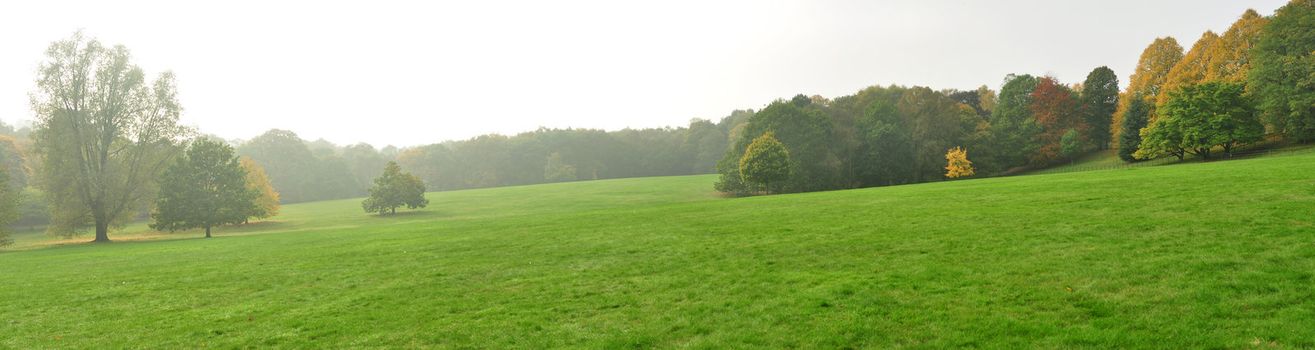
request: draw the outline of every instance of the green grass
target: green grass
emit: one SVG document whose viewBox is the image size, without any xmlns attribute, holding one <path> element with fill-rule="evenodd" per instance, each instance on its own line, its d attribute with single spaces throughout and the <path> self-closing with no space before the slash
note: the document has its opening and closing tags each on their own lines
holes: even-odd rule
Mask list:
<svg viewBox="0 0 1315 350">
<path fill-rule="evenodd" d="M 884 188 L 745 198 L 720 198 L 710 191 L 712 176 L 630 179 L 431 193 L 431 208 L 390 217 L 365 216 L 355 200 L 288 205 L 277 221 L 224 229 L 207 241 L 194 232 L 167 236 L 123 235 L 143 240 L 102 245 L 78 244 L 0 252 L 0 348 L 234 347 L 673 348 L 949 348 L 1310 348 L 1315 346 L 1315 167 L 1315 152 L 1268 158 L 1130 169 L 945 182 Z"/>
</svg>

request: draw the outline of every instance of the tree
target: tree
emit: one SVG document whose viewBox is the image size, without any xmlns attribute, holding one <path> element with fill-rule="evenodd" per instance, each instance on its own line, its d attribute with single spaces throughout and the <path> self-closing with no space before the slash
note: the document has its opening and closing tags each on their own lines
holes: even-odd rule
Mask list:
<svg viewBox="0 0 1315 350">
<path fill-rule="evenodd" d="M 751 188 L 745 186 L 741 181 L 738 164 L 748 146 L 756 137 L 770 131 L 774 134 L 776 139 L 790 150 L 791 176 L 777 187 L 780 192 L 812 191 L 839 187 L 839 161 L 833 150 L 831 121 L 820 105 L 813 103 L 813 99 L 801 95 L 789 101 L 777 100 L 762 110 L 752 115 L 739 133 L 739 139 L 734 141 L 717 167 L 722 179 L 714 186 L 721 191 L 741 194 L 750 192 Z"/>
<path fill-rule="evenodd" d="M 370 196 L 362 203 L 363 208 L 367 213 L 395 214 L 398 207 L 406 206 L 410 209 L 425 208 L 429 202 L 424 195 L 426 189 L 424 184 L 418 177 L 402 171 L 396 162 L 391 161 L 386 164 L 382 174 L 374 180 L 374 186 L 369 189 Z"/>
<path fill-rule="evenodd" d="M 1090 72 L 1082 85 L 1080 101 L 1080 110 L 1082 114 L 1084 123 L 1088 128 L 1085 138 L 1099 149 L 1105 149 L 1110 147 L 1113 123 L 1113 116 L 1119 106 L 1119 84 L 1118 77 L 1109 67 L 1101 66 Z"/>
<path fill-rule="evenodd" d="M 1146 127 L 1149 119 L 1147 102 L 1140 96 L 1133 96 L 1125 112 L 1125 116 L 1122 120 L 1120 126 L 1120 135 L 1117 155 L 1126 162 L 1133 162 L 1139 160 L 1133 155 L 1141 147 L 1141 136 L 1140 131 Z"/>
<path fill-rule="evenodd" d="M 1205 82 L 1207 72 L 1212 65 L 1212 59 L 1211 52 L 1214 46 L 1219 40 L 1219 36 L 1211 31 L 1206 31 L 1202 36 L 1170 70 L 1166 76 L 1161 88 L 1162 93 L 1156 95 L 1156 108 L 1163 106 L 1168 98 L 1167 92 L 1171 92 L 1181 87 Z"/>
<path fill-rule="evenodd" d="M 1080 137 L 1088 129 L 1078 111 L 1078 102 L 1069 88 L 1059 83 L 1054 77 L 1041 77 L 1031 95 L 1031 103 L 1030 108 L 1035 119 L 1041 130 L 1036 136 L 1035 143 L 1038 147 L 1030 156 L 1031 163 L 1036 166 L 1044 166 L 1058 161 L 1062 156 L 1062 147 L 1061 140 L 1066 132 L 1076 129 Z M 1084 140 L 1079 139 L 1075 141 L 1084 144 Z"/>
<path fill-rule="evenodd" d="M 1209 50 L 1210 62 L 1205 75 L 1205 81 L 1218 80 L 1228 82 L 1246 82 L 1248 74 L 1251 68 L 1251 52 L 1268 20 L 1252 9 L 1248 9 L 1228 30 L 1221 35 L 1219 39 Z"/>
<path fill-rule="evenodd" d="M 547 164 L 544 169 L 544 180 L 551 182 L 555 182 L 572 181 L 576 180 L 576 167 L 565 163 L 562 159 L 560 152 L 552 152 L 547 158 Z"/>
<path fill-rule="evenodd" d="M 176 231 L 203 227 L 206 238 L 210 238 L 212 226 L 242 223 L 257 209 L 255 201 L 260 194 L 247 186 L 246 179 L 247 175 L 230 145 L 205 139 L 198 139 L 189 146 L 183 156 L 178 158 L 160 177 L 160 192 L 152 217 L 154 221 L 149 227 L 158 230 Z"/>
<path fill-rule="evenodd" d="M 967 156 L 967 151 L 959 146 L 948 150 L 945 156 L 947 163 L 946 168 L 947 172 L 945 176 L 949 178 L 956 178 L 973 176 L 975 173 L 972 163 Z"/>
<path fill-rule="evenodd" d="M 276 216 L 280 209 L 280 201 L 279 194 L 274 188 L 270 182 L 263 168 L 255 161 L 248 157 L 240 157 L 240 164 L 246 175 L 245 180 L 245 184 L 249 191 L 253 191 L 258 194 L 254 199 L 254 206 L 250 207 L 253 211 L 247 214 L 247 221 L 251 218 L 257 218 L 261 219 Z"/>
<path fill-rule="evenodd" d="M 928 181 L 941 179 L 943 151 L 960 142 L 965 131 L 960 124 L 962 117 L 976 117 L 976 111 L 970 107 L 959 103 L 942 94 L 925 87 L 914 87 L 905 91 L 896 106 L 896 111 L 910 121 L 910 138 L 913 148 L 913 172 L 912 177 L 914 181 Z"/>
<path fill-rule="evenodd" d="M 19 217 L 19 206 L 20 194 L 19 189 L 6 185 L 0 187 L 0 247 L 6 246 L 12 244 L 13 240 L 10 236 L 10 224 L 16 221 Z M 8 177 L 11 170 L 6 167 L 0 167 L 0 184 L 8 183 Z"/>
<path fill-rule="evenodd" d="M 1230 155 L 1234 147 L 1259 140 L 1263 134 L 1263 127 L 1256 117 L 1253 107 L 1244 95 L 1245 86 L 1239 83 L 1209 82 L 1202 84 L 1185 86 L 1170 93 L 1166 103 L 1161 109 L 1162 115 L 1142 131 L 1142 148 L 1134 155 L 1144 159 L 1164 155 L 1172 155 L 1181 159 L 1187 154 L 1193 154 L 1208 160 L 1214 147 L 1221 147 Z"/>
<path fill-rule="evenodd" d="M 1075 160 L 1076 156 L 1080 154 L 1082 150 L 1082 145 L 1078 131 L 1075 129 L 1070 129 L 1061 137 L 1060 144 L 1060 152 L 1062 156 L 1072 162 Z"/>
<path fill-rule="evenodd" d="M 1156 38 L 1141 54 L 1139 62 L 1132 75 L 1124 96 L 1139 96 L 1153 102 L 1160 92 L 1161 88 L 1168 73 L 1183 57 L 1183 49 L 1174 38 L 1170 37 Z M 1120 109 L 1115 113 L 1115 120 L 1113 124 L 1122 125 L 1121 121 L 1127 109 L 1131 98 L 1120 98 Z M 1154 105 L 1148 105 L 1148 116 L 1154 116 Z M 1121 135 L 1114 135 L 1115 139 Z"/>
<path fill-rule="evenodd" d="M 156 179 L 177 153 L 182 141 L 191 131 L 177 123 L 181 109 L 176 97 L 174 79 L 171 73 L 163 73 L 152 83 L 148 83 L 142 69 L 131 63 L 129 52 L 123 45 L 107 48 L 94 39 L 88 39 L 78 32 L 73 37 L 53 43 L 46 52 L 47 61 L 40 65 L 36 89 L 32 99 L 37 121 L 33 135 L 35 152 L 39 160 L 38 180 L 51 202 L 52 220 L 49 230 L 53 233 L 69 235 L 88 224 L 94 225 L 95 242 L 109 242 L 108 229 L 129 219 L 151 199 Z"/>
<path fill-rule="evenodd" d="M 1259 109 L 1263 114 L 1265 120 L 1274 130 L 1302 140 L 1315 139 L 1315 90 L 1312 86 L 1315 76 L 1315 0 L 1293 0 L 1276 11 L 1262 31 L 1251 53 L 1251 69 L 1248 75 L 1249 87 L 1258 100 Z"/>
<path fill-rule="evenodd" d="M 1037 149 L 1036 136 L 1041 132 L 1041 128 L 1034 117 L 1031 106 L 1033 93 L 1038 85 L 1038 79 L 1030 75 L 1016 75 L 1010 74 L 1001 88 L 997 103 L 991 115 L 990 126 L 992 162 L 992 171 L 1003 171 L 1026 164 L 1029 156 Z"/>
<path fill-rule="evenodd" d="M 757 186 L 770 194 L 791 176 L 790 154 L 784 145 L 776 139 L 773 133 L 769 131 L 756 138 L 747 147 L 739 163 L 739 171 L 745 182 Z"/>
</svg>

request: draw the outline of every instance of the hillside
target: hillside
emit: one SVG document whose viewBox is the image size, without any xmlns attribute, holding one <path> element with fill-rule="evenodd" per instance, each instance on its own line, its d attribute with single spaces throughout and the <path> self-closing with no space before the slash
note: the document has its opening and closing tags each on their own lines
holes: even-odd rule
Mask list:
<svg viewBox="0 0 1315 350">
<path fill-rule="evenodd" d="M 626 179 L 430 193 L 431 208 L 390 217 L 365 216 L 357 199 L 288 205 L 277 221 L 219 230 L 217 238 L 148 240 L 100 245 L 80 244 L 0 253 L 0 348 L 101 347 L 316 347 L 317 343 L 349 347 L 487 347 L 492 348 L 753 347 L 983 347 L 1100 348 L 1315 347 L 1315 199 L 1315 152 L 1246 160 L 947 182 L 856 190 L 726 199 L 708 191 L 716 176 Z M 164 238 L 198 237 L 190 232 Z"/>
</svg>

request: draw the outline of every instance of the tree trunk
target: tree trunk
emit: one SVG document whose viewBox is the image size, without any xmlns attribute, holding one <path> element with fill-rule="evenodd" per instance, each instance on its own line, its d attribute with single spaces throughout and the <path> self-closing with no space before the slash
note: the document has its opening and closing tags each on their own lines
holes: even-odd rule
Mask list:
<svg viewBox="0 0 1315 350">
<path fill-rule="evenodd" d="M 98 220 L 95 224 L 95 238 L 92 243 L 107 243 L 111 241 L 108 237 L 108 222 L 103 220 Z"/>
<path fill-rule="evenodd" d="M 211 238 L 211 227 L 210 225 L 206 225 L 205 228 L 205 238 Z"/>
<path fill-rule="evenodd" d="M 396 213 L 396 207 L 390 209 L 390 215 Z"/>
</svg>

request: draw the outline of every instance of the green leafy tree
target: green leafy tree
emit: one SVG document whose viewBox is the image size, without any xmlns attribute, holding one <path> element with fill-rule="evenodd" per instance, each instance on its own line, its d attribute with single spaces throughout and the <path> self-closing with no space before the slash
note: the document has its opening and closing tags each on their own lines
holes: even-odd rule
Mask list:
<svg viewBox="0 0 1315 350">
<path fill-rule="evenodd" d="M 998 101 L 992 113 L 990 122 L 991 148 L 991 161 L 988 167 L 982 167 L 990 172 L 1002 171 L 1027 164 L 1030 155 L 1040 147 L 1036 142 L 1037 136 L 1042 130 L 1032 113 L 1032 95 L 1038 84 L 1038 79 L 1030 75 L 1015 75 L 1011 74 L 1007 78 L 999 94 Z"/>
<path fill-rule="evenodd" d="M 132 63 L 127 49 L 122 46 L 108 47 L 79 33 L 70 38 L 53 43 L 46 52 L 47 59 L 38 70 L 37 88 L 32 99 L 37 121 L 33 135 L 35 152 L 40 164 L 36 175 L 51 204 L 52 220 L 49 230 L 57 234 L 70 235 L 89 224 L 94 226 L 96 242 L 109 242 L 109 228 L 126 222 L 153 198 L 155 179 L 178 153 L 182 140 L 192 132 L 177 123 L 181 110 L 175 94 L 174 79 L 172 73 L 163 73 L 153 82 L 148 82 L 142 70 Z"/>
<path fill-rule="evenodd" d="M 242 223 L 257 209 L 255 201 L 261 194 L 246 185 L 247 174 L 241 165 L 232 147 L 226 144 L 200 138 L 189 146 L 183 156 L 178 158 L 164 173 L 160 180 L 160 191 L 152 217 L 154 221 L 149 227 L 158 230 L 176 231 L 203 227 L 206 238 L 210 238 L 212 226 Z"/>
<path fill-rule="evenodd" d="M 1139 59 L 1138 64 L 1133 73 L 1124 96 L 1139 96 L 1152 102 L 1147 107 L 1149 111 L 1147 115 L 1153 117 L 1155 113 L 1153 104 L 1159 94 L 1169 72 L 1184 56 L 1183 49 L 1175 39 L 1171 37 L 1156 38 L 1142 53 Z M 1114 124 L 1122 125 L 1121 121 L 1131 99 L 1123 97 L 1120 101 L 1120 110 L 1116 112 Z M 1121 134 L 1113 135 L 1117 139 Z"/>
<path fill-rule="evenodd" d="M 1130 100 L 1123 119 L 1121 120 L 1119 137 L 1118 156 L 1126 162 L 1133 162 L 1139 160 L 1133 155 L 1141 146 L 1141 136 L 1140 131 L 1147 126 L 1149 115 L 1148 102 L 1140 96 L 1134 96 Z"/>
<path fill-rule="evenodd" d="M 429 202 L 424 195 L 426 189 L 424 183 L 417 177 L 409 173 L 403 172 L 396 162 L 391 161 L 386 164 L 382 174 L 374 180 L 374 186 L 369 189 L 370 196 L 361 205 L 367 213 L 395 214 L 398 207 L 405 206 L 410 209 L 425 208 Z"/>
<path fill-rule="evenodd" d="M 839 161 L 833 150 L 832 124 L 822 105 L 807 97 L 800 95 L 788 101 L 779 100 L 751 116 L 742 130 L 738 132 L 739 139 L 734 141 L 717 167 L 722 176 L 716 187 L 721 191 L 740 194 L 751 192 L 752 188 L 741 182 L 738 163 L 747 147 L 756 136 L 772 131 L 776 138 L 790 150 L 791 177 L 779 185 L 779 192 L 800 192 L 835 188 L 839 186 Z"/>
<path fill-rule="evenodd" d="M 739 162 L 739 171 L 744 181 L 763 189 L 766 193 L 771 193 L 778 188 L 791 176 L 790 156 L 786 146 L 777 140 L 773 133 L 769 131 L 761 136 L 756 138 L 748 146 Z"/>
<path fill-rule="evenodd" d="M 1263 127 L 1258 120 L 1253 107 L 1244 95 L 1245 85 L 1238 83 L 1210 82 L 1202 84 L 1185 86 L 1170 92 L 1165 104 L 1160 109 L 1162 115 L 1142 131 L 1142 148 L 1135 154 L 1139 158 L 1151 158 L 1162 155 L 1172 155 L 1181 159 L 1187 154 L 1193 154 L 1208 160 L 1214 147 L 1221 147 L 1230 155 L 1235 146 L 1260 140 L 1263 135 Z"/>
<path fill-rule="evenodd" d="M 1090 72 L 1082 85 L 1082 89 L 1080 97 L 1080 108 L 1084 121 L 1088 128 L 1087 139 L 1100 150 L 1110 147 L 1113 116 L 1118 108 L 1120 90 L 1118 77 L 1109 67 L 1101 66 Z"/>
<path fill-rule="evenodd" d="M 1070 129 L 1061 137 L 1060 144 L 1060 152 L 1063 157 L 1070 160 L 1071 164 L 1075 159 L 1082 151 L 1082 144 L 1079 133 L 1076 129 Z"/>
<path fill-rule="evenodd" d="M 1267 122 L 1277 131 L 1302 140 L 1315 139 L 1315 0 L 1294 0 L 1277 10 L 1260 34 L 1251 53 L 1251 69 L 1248 75 L 1251 90 L 1258 99 L 1258 106 Z"/>
<path fill-rule="evenodd" d="M 552 152 L 547 158 L 547 163 L 544 170 L 544 179 L 549 182 L 555 182 L 572 181 L 576 180 L 576 168 L 564 162 L 560 152 Z"/>
</svg>

